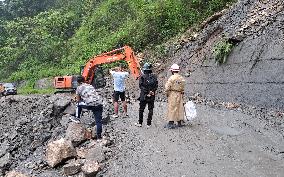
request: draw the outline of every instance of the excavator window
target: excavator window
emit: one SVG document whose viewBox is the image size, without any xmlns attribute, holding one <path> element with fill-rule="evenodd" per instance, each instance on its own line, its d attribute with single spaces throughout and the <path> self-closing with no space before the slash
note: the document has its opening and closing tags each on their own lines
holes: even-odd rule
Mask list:
<svg viewBox="0 0 284 177">
<path fill-rule="evenodd" d="M 64 80 L 63 76 L 62 78 L 58 78 L 58 81 L 64 81 Z"/>
<path fill-rule="evenodd" d="M 100 67 L 96 67 L 94 71 L 94 78 L 92 84 L 96 89 L 105 87 L 106 85 L 106 79 L 104 78 L 105 76 L 103 68 L 99 66 Z"/>
</svg>

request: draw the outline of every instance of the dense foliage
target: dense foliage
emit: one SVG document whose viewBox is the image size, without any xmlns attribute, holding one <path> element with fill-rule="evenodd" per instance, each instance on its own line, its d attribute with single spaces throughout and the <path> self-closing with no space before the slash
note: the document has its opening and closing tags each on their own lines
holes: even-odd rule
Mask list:
<svg viewBox="0 0 284 177">
<path fill-rule="evenodd" d="M 146 47 L 152 47 L 166 41 L 170 38 L 184 31 L 192 25 L 199 22 L 213 13 L 225 7 L 227 3 L 235 0 L 40 0 L 5 0 L 0 2 L 0 80 L 11 80 L 15 81 L 26 80 L 30 81 L 41 78 L 65 74 L 75 74 L 79 73 L 79 66 L 84 64 L 91 56 L 125 45 L 130 45 L 137 51 L 141 51 Z"/>
</svg>

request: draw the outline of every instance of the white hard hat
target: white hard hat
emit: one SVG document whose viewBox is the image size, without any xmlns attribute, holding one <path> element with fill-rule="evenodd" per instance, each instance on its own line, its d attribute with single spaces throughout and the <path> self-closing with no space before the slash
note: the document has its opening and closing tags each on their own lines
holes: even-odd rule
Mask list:
<svg viewBox="0 0 284 177">
<path fill-rule="evenodd" d="M 180 67 L 176 64 L 174 64 L 170 67 L 170 71 L 175 71 L 179 72 L 180 71 Z"/>
</svg>

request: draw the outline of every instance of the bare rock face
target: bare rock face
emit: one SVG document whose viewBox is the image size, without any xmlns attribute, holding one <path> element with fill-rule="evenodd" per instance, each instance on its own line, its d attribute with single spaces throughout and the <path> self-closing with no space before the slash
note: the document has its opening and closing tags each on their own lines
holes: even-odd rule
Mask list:
<svg viewBox="0 0 284 177">
<path fill-rule="evenodd" d="M 87 160 L 83 167 L 82 166 L 82 170 L 86 177 L 92 177 L 96 176 L 96 175 L 101 169 L 100 165 L 98 164 L 99 163 L 92 160 Z"/>
<path fill-rule="evenodd" d="M 284 50 L 283 46 L 284 42 L 284 32 L 283 28 L 284 18 L 284 0 L 268 0 L 264 1 L 252 0 L 240 0 L 229 10 L 225 12 L 223 16 L 218 16 L 221 18 L 212 21 L 201 30 L 196 39 L 197 40 L 186 42 L 174 55 L 171 62 L 175 62 L 181 66 L 182 76 L 191 73 L 187 79 L 187 86 L 186 95 L 190 96 L 196 93 L 199 93 L 210 100 L 224 102 L 231 102 L 250 105 L 258 107 L 273 108 L 283 110 L 284 106 L 284 76 Z M 213 55 L 216 43 L 226 37 L 234 47 L 229 55 L 225 64 L 220 65 L 216 65 Z"/>
<path fill-rule="evenodd" d="M 5 174 L 5 177 L 30 177 L 26 175 L 19 172 L 13 171 L 9 172 L 6 176 Z"/>
<path fill-rule="evenodd" d="M 50 143 L 47 145 L 46 158 L 47 162 L 49 166 L 54 167 L 64 160 L 70 157 L 72 157 L 76 155 L 76 153 L 75 149 L 72 144 L 71 141 L 66 140 L 62 138 L 60 140 L 54 141 Z"/>
</svg>

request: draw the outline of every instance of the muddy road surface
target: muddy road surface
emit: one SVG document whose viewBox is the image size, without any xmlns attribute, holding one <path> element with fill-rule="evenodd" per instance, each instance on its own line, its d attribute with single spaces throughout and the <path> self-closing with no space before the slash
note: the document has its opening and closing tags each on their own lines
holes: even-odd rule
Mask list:
<svg viewBox="0 0 284 177">
<path fill-rule="evenodd" d="M 117 118 L 112 120 L 110 125 L 115 141 L 115 147 L 113 147 L 114 157 L 109 160 L 107 167 L 102 175 L 108 177 L 117 176 L 132 177 L 130 176 L 145 177 L 187 177 L 191 176 L 224 177 L 284 177 L 284 153 L 283 128 L 283 124 L 279 123 L 276 125 L 270 122 L 268 117 L 262 119 L 258 116 L 245 114 L 238 110 L 218 109 L 203 105 L 198 105 L 197 109 L 198 113 L 198 117 L 192 123 L 180 128 L 172 129 L 167 129 L 163 128 L 165 122 L 164 117 L 166 109 L 166 103 L 161 102 L 156 104 L 152 127 L 147 129 L 145 125 L 141 128 L 133 125 L 138 119 L 138 103 L 130 104 L 130 116 L 127 118 Z M 282 119 L 278 121 L 283 122 L 283 116 L 274 119 Z"/>
<path fill-rule="evenodd" d="M 216 104 L 212 106 L 206 101 L 197 103 L 198 117 L 191 124 L 187 123 L 184 127 L 173 129 L 167 129 L 163 128 L 166 122 L 164 119 L 166 110 L 166 102 L 156 102 L 152 126 L 147 129 L 145 125 L 141 127 L 133 126 L 138 120 L 138 102 L 131 100 L 129 106 L 129 117 L 123 118 L 113 118 L 109 115 L 113 113 L 112 105 L 106 104 L 104 114 L 104 136 L 112 142 L 102 150 L 105 154 L 101 154 L 105 160 L 101 163 L 102 170 L 95 176 L 112 177 L 128 177 L 132 176 L 143 177 L 187 177 L 191 176 L 246 177 L 282 177 L 284 173 L 284 121 L 283 112 L 270 112 L 260 108 L 248 109 L 238 108 L 230 110 Z M 0 99 L 1 112 L 0 127 L 1 132 L 0 143 L 0 177 L 4 177 L 9 171 L 15 170 L 29 177 L 64 177 L 63 166 L 72 162 L 70 160 L 55 168 L 51 168 L 47 165 L 45 153 L 47 143 L 65 137 L 69 124 L 68 111 L 73 110 L 70 95 L 45 95 L 23 96 L 18 95 Z M 83 177 L 82 171 L 72 176 Z M 89 144 L 94 141 L 86 141 L 82 146 Z M 88 118 L 88 111 L 83 117 Z M 145 118 L 148 111 L 145 110 Z M 83 124 L 86 119 L 82 119 Z"/>
</svg>

